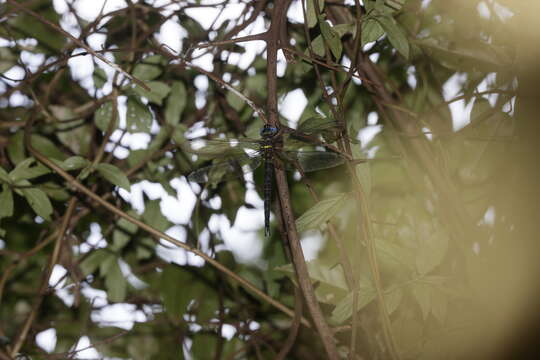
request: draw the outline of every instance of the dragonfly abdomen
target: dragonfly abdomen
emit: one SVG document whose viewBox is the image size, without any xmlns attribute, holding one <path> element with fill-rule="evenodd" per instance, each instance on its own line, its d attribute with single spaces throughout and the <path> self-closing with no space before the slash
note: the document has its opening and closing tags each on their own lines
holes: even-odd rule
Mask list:
<svg viewBox="0 0 540 360">
<path fill-rule="evenodd" d="M 272 197 L 272 181 L 274 173 L 274 166 L 272 160 L 272 148 L 270 147 L 268 148 L 264 148 L 264 158 L 265 166 L 263 196 L 264 194 L 264 205 L 265 227 L 265 236 L 269 237 L 270 233 L 270 209 Z"/>
</svg>

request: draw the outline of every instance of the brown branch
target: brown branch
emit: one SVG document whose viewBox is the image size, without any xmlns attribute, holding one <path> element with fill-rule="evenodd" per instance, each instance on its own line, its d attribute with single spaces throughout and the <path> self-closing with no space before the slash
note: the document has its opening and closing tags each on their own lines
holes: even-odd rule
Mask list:
<svg viewBox="0 0 540 360">
<path fill-rule="evenodd" d="M 72 216 L 74 212 L 77 200 L 74 196 L 70 201 L 63 219 L 61 227 L 56 240 L 55 246 L 49 260 L 47 268 L 43 275 L 42 281 L 38 293 L 38 297 L 23 325 L 11 350 L 10 354 L 13 358 L 17 355 L 22 346 L 25 341 L 32 324 L 34 321 L 45 296 L 49 281 L 53 268 L 58 261 L 60 255 L 60 251 L 62 247 L 62 241 L 65 235 Z M 24 140 L 30 140 L 28 138 Z"/>
<path fill-rule="evenodd" d="M 316 298 L 302 250 L 299 236 L 297 231 L 286 177 L 282 167 L 276 166 L 275 176 L 282 214 L 295 269 L 298 277 L 299 284 L 308 308 L 329 359 L 335 360 L 339 359 L 333 334 L 327 324 Z M 275 4 L 267 41 L 267 82 L 268 92 L 267 107 L 269 124 L 278 127 L 279 121 L 277 95 L 277 54 L 279 45 L 281 26 L 284 26 L 285 16 L 290 0 L 277 0 Z"/>
</svg>

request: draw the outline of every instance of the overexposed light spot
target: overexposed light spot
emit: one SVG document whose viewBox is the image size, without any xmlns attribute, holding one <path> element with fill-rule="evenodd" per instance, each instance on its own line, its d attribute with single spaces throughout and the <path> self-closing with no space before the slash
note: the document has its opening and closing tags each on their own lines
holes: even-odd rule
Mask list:
<svg viewBox="0 0 540 360">
<path fill-rule="evenodd" d="M 489 90 L 492 89 L 495 84 L 496 80 L 496 75 L 498 75 L 494 72 L 486 75 L 486 76 L 482 81 L 477 87 L 477 91 L 480 92 L 484 92 Z M 493 93 L 491 94 L 486 94 L 481 96 L 487 100 L 493 108 L 496 104 L 499 94 Z"/>
<path fill-rule="evenodd" d="M 489 8 L 485 2 L 483 1 L 477 5 L 477 10 L 480 16 L 486 19 L 489 19 L 491 16 L 491 12 Z"/>
<path fill-rule="evenodd" d="M 321 235 L 317 232 L 311 232 L 303 236 L 301 240 L 301 245 L 304 255 L 306 262 L 317 258 L 319 252 L 324 244 L 324 240 Z"/>
<path fill-rule="evenodd" d="M 36 336 L 36 344 L 41 348 L 48 353 L 49 353 L 53 352 L 56 346 L 57 340 L 56 330 L 53 328 L 49 328 L 49 329 L 39 332 Z"/>
<path fill-rule="evenodd" d="M 241 207 L 236 217 L 235 224 L 231 227 L 227 218 L 221 214 L 220 228 L 220 232 L 228 249 L 232 251 L 237 261 L 244 263 L 252 263 L 258 260 L 262 253 L 263 244 L 256 231 L 260 229 L 262 224 L 261 221 L 262 215 L 260 211 L 253 210 Z M 257 215 L 261 216 L 260 219 Z"/>
<path fill-rule="evenodd" d="M 433 139 L 433 135 L 430 129 L 426 127 L 423 127 L 422 130 L 422 132 L 427 139 L 431 141 Z"/>
<path fill-rule="evenodd" d="M 295 128 L 297 123 L 301 116 L 304 110 L 308 103 L 308 101 L 302 89 L 296 89 L 289 92 L 282 98 L 279 109 L 280 109 L 280 114 L 290 121 L 289 126 Z"/>
<path fill-rule="evenodd" d="M 55 10 L 58 14 L 62 14 L 67 11 L 68 11 L 68 6 L 65 0 L 53 0 L 53 6 Z"/>
<path fill-rule="evenodd" d="M 473 100 L 468 104 L 463 100 L 462 100 L 452 102 L 449 106 L 452 116 L 454 131 L 457 131 L 470 123 L 470 115 L 474 102 Z M 461 93 L 463 85 L 467 79 L 467 74 L 456 73 L 449 78 L 443 85 L 443 94 L 445 101 L 450 101 Z"/>
<path fill-rule="evenodd" d="M 378 121 L 379 117 L 377 112 L 370 112 L 367 117 L 367 125 L 376 125 Z"/>
<path fill-rule="evenodd" d="M 96 33 L 92 33 L 86 37 L 86 41 L 90 47 L 94 50 L 101 50 L 105 46 L 105 42 L 107 38 L 106 34 Z M 110 65 L 106 67 L 110 68 Z"/>
<path fill-rule="evenodd" d="M 370 60 L 374 63 L 378 63 L 377 62 L 380 56 L 380 53 L 374 53 L 369 56 Z"/>
<path fill-rule="evenodd" d="M 68 60 L 68 64 L 70 68 L 71 73 L 74 80 L 81 80 L 91 76 L 94 70 L 94 67 L 92 55 L 83 55 L 73 56 L 87 51 L 83 49 L 78 48 L 72 51 L 72 57 Z"/>
<path fill-rule="evenodd" d="M 203 75 L 198 75 L 195 77 L 193 82 L 198 91 L 207 91 L 208 89 L 209 82 L 207 76 Z"/>
<path fill-rule="evenodd" d="M 166 45 L 176 53 L 179 54 L 182 48 L 183 39 L 187 37 L 188 34 L 186 30 L 176 21 L 169 19 L 161 26 L 160 31 L 157 35 L 157 38 L 160 43 Z"/>
<path fill-rule="evenodd" d="M 431 1 L 432 0 L 422 0 L 421 7 L 423 9 L 425 9 L 430 5 Z"/>
<path fill-rule="evenodd" d="M 250 321 L 249 325 L 249 329 L 252 331 L 256 331 L 257 330 L 261 328 L 259 327 L 261 327 L 259 323 L 255 321 Z"/>
<path fill-rule="evenodd" d="M 409 66 L 407 69 L 407 82 L 412 89 L 416 89 L 417 84 L 416 71 L 415 67 L 413 66 Z"/>
<path fill-rule="evenodd" d="M 115 10 L 117 10 L 127 7 L 126 2 L 122 0 L 76 0 L 73 4 L 74 8 L 79 16 L 85 20 L 89 21 L 93 21 L 99 16 L 102 9 L 105 14 Z"/>
<path fill-rule="evenodd" d="M 381 125 L 375 125 L 371 126 L 367 126 L 359 130 L 358 139 L 361 143 L 361 147 L 364 148 L 369 144 L 378 133 L 382 131 L 383 126 Z"/>
<path fill-rule="evenodd" d="M 228 340 L 231 340 L 236 333 L 236 328 L 233 326 L 229 324 L 222 324 L 221 335 L 223 337 Z"/>
<path fill-rule="evenodd" d="M 81 244 L 79 248 L 81 253 L 86 253 L 92 249 L 99 248 L 103 248 L 107 246 L 107 243 L 102 234 L 100 225 L 94 222 L 90 224 L 90 235 L 87 237 L 85 242 Z"/>
<path fill-rule="evenodd" d="M 107 297 L 107 292 L 104 291 L 99 289 L 95 289 L 88 285 L 84 283 L 83 282 L 81 292 L 88 301 L 92 303 L 94 307 L 99 308 L 106 306 L 108 304 Z"/>
<path fill-rule="evenodd" d="M 245 197 L 245 202 L 259 208 L 263 208 L 263 201 L 257 192 L 253 187 L 251 188 L 248 186 L 246 190 Z"/>
<path fill-rule="evenodd" d="M 278 77 L 283 77 L 285 74 L 287 66 L 287 62 L 286 59 L 281 51 L 279 52 L 278 52 L 277 56 L 276 73 Z"/>
<path fill-rule="evenodd" d="M 49 286 L 55 286 L 62 287 L 64 283 L 65 285 L 65 280 L 64 276 L 67 274 L 67 270 L 62 266 L 58 264 L 54 265 L 53 269 L 49 278 Z M 61 283 L 57 282 L 61 281 Z"/>
<path fill-rule="evenodd" d="M 3 74 L 2 81 L 6 82 L 8 85 L 12 86 L 16 86 L 18 82 L 23 80 L 25 76 L 25 72 L 23 68 L 17 65 L 12 67 L 8 70 L 3 72 Z"/>
<path fill-rule="evenodd" d="M 170 184 L 177 192 L 177 197 L 175 198 L 167 195 L 162 197 L 161 207 L 164 216 L 166 216 L 171 222 L 179 224 L 187 224 L 190 222 L 192 213 L 196 203 L 196 197 L 189 184 L 185 178 L 176 178 L 171 180 Z"/>
<path fill-rule="evenodd" d="M 203 51 L 195 50 L 193 53 L 194 60 L 191 62 L 194 64 L 209 72 L 213 71 L 213 59 L 214 59 L 213 55 L 208 53 L 199 57 L 199 53 Z"/>
<path fill-rule="evenodd" d="M 132 304 L 127 304 L 121 303 L 119 304 L 113 304 L 102 307 L 101 309 L 92 311 L 91 318 L 93 322 L 101 324 L 101 326 L 113 326 L 127 330 L 131 330 L 133 327 L 135 322 L 144 322 L 148 319 L 141 310 L 137 310 L 136 306 Z"/>
<path fill-rule="evenodd" d="M 304 19 L 303 10 L 301 2 L 302 0 L 297 0 L 292 2 L 288 9 L 287 16 L 288 20 L 293 23 L 303 23 Z"/>
<path fill-rule="evenodd" d="M 92 347 L 88 337 L 84 336 L 79 339 L 79 340 L 73 350 L 76 351 L 76 356 L 75 354 L 74 358 L 79 359 L 95 359 L 100 358 L 100 356 L 96 349 Z"/>
<path fill-rule="evenodd" d="M 496 216 L 496 211 L 494 206 L 490 206 L 486 211 L 482 220 L 481 223 L 492 226 L 495 224 Z"/>
<path fill-rule="evenodd" d="M 514 16 L 514 13 L 508 8 L 499 4 L 498 2 L 493 2 L 492 5 L 495 12 L 500 19 L 504 22 Z"/>
</svg>

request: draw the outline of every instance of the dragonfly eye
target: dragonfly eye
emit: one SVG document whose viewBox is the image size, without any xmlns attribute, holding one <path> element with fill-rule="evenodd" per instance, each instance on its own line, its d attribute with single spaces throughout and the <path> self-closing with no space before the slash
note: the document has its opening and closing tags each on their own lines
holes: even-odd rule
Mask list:
<svg viewBox="0 0 540 360">
<path fill-rule="evenodd" d="M 261 128 L 260 135 L 263 137 L 269 137 L 273 136 L 277 134 L 278 130 L 277 128 L 271 125 L 266 124 L 262 129 Z"/>
</svg>

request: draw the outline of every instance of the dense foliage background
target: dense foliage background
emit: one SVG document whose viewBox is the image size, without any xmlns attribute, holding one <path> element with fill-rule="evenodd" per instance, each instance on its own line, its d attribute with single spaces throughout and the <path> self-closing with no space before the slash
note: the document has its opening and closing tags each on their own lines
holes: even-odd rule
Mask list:
<svg viewBox="0 0 540 360">
<path fill-rule="evenodd" d="M 538 280 L 538 120 L 538 5 L 502 0 L 273 1 L 126 1 L 119 4 L 82 1 L 1 1 L 0 7 L 0 358 L 219 359 L 420 359 L 521 358 L 538 319 Z M 304 246 L 321 245 L 307 265 L 309 280 L 296 270 L 302 262 L 291 263 L 290 246 L 297 232 L 282 220 L 284 197 L 273 199 L 272 237 L 265 238 L 261 225 L 262 169 L 250 177 L 206 186 L 189 185 L 184 176 L 213 159 L 191 154 L 187 137 L 206 134 L 257 137 L 264 118 L 272 118 L 271 98 L 278 96 L 281 123 L 291 125 L 298 112 L 300 125 L 332 120 L 341 125 L 340 137 L 325 138 L 349 156 L 370 161 L 312 173 L 305 183 L 298 174 L 288 176 L 290 199 Z M 267 45 L 280 47 L 276 78 L 272 76 L 273 60 L 265 54 Z M 301 306 L 312 290 L 324 317 L 318 318 L 311 305 Z M 246 35 L 243 43 L 229 41 Z"/>
</svg>

